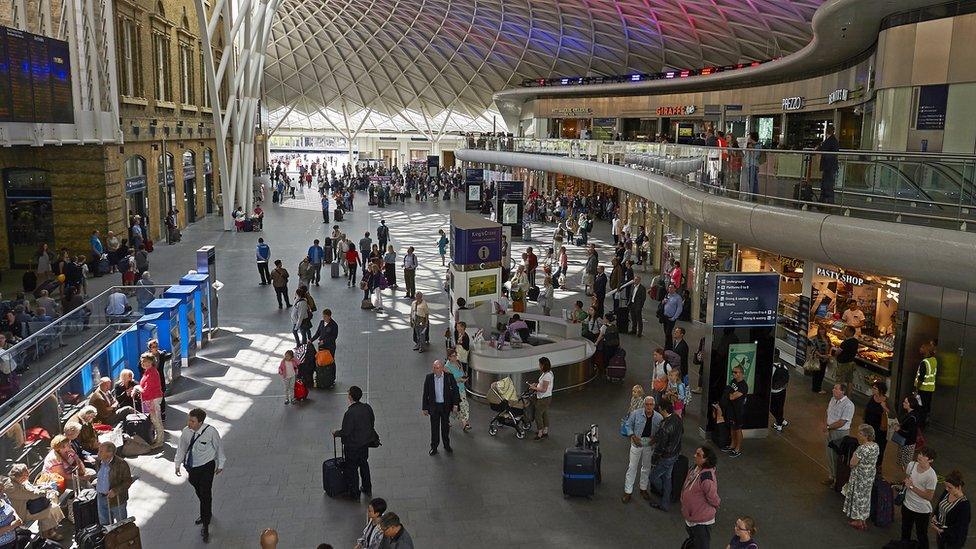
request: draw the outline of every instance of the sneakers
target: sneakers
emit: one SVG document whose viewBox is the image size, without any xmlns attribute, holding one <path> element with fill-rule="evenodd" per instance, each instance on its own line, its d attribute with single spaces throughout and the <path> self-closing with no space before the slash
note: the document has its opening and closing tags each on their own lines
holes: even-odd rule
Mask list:
<svg viewBox="0 0 976 549">
<path fill-rule="evenodd" d="M 781 428 L 789 425 L 789 421 L 785 419 L 784 419 L 780 425 Z"/>
<path fill-rule="evenodd" d="M 721 451 L 725 453 L 728 453 L 732 451 L 734 449 L 730 446 L 726 446 L 726 447 L 721 448 Z"/>
<path fill-rule="evenodd" d="M 781 424 L 774 423 L 772 428 L 778 432 L 782 432 L 783 429 L 783 425 Z"/>
<path fill-rule="evenodd" d="M 742 455 L 742 453 L 733 449 L 728 454 L 730 458 L 736 458 Z"/>
</svg>

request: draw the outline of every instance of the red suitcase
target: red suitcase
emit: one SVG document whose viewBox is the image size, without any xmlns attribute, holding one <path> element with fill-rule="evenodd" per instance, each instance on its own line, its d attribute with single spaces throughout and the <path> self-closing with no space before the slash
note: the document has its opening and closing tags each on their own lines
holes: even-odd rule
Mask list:
<svg viewBox="0 0 976 549">
<path fill-rule="evenodd" d="M 308 396 L 309 391 L 305 385 L 300 379 L 296 379 L 295 383 L 294 392 L 294 398 L 299 401 L 305 400 Z"/>
</svg>

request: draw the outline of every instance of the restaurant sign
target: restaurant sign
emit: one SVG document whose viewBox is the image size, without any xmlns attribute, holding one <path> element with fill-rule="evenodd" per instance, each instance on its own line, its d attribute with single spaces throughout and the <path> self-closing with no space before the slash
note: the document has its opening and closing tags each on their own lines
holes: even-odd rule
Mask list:
<svg viewBox="0 0 976 549">
<path fill-rule="evenodd" d="M 695 105 L 681 105 L 679 106 L 661 106 L 656 109 L 656 114 L 659 116 L 681 116 L 694 114 L 697 110 Z"/>
</svg>

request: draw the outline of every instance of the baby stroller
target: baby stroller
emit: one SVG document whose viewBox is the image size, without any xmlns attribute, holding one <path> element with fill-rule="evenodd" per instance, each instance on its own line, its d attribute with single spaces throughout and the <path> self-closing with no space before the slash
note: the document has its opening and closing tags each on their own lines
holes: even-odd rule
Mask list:
<svg viewBox="0 0 976 549">
<path fill-rule="evenodd" d="M 526 433 L 531 427 L 534 417 L 534 402 L 531 389 L 519 395 L 511 378 L 507 377 L 491 384 L 487 397 L 490 407 L 496 414 L 489 424 L 488 432 L 490 436 L 495 436 L 500 426 L 507 426 L 515 429 L 517 438 L 523 439 Z"/>
</svg>

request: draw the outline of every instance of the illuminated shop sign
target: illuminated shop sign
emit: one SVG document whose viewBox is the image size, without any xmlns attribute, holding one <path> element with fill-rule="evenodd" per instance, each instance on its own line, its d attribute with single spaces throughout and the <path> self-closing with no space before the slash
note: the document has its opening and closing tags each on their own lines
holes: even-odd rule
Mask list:
<svg viewBox="0 0 976 549">
<path fill-rule="evenodd" d="M 851 285 L 858 286 L 864 285 L 865 281 L 863 278 L 853 275 L 843 273 L 821 267 L 817 267 L 817 275 L 820 276 L 837 280 Z"/>
<path fill-rule="evenodd" d="M 848 100 L 849 96 L 849 89 L 838 89 L 828 94 L 828 104 L 832 104 L 838 102 L 843 102 Z"/>
<path fill-rule="evenodd" d="M 798 96 L 796 97 L 782 98 L 782 109 L 785 111 L 793 111 L 802 109 L 804 106 L 804 98 Z"/>
<path fill-rule="evenodd" d="M 680 106 L 664 106 L 656 108 L 656 114 L 660 116 L 675 116 L 690 115 L 696 113 L 696 106 L 692 105 L 684 105 Z"/>
<path fill-rule="evenodd" d="M 572 107 L 570 108 L 555 108 L 551 110 L 551 114 L 557 116 L 563 116 L 570 117 L 592 115 L 594 109 L 586 107 Z"/>
</svg>

